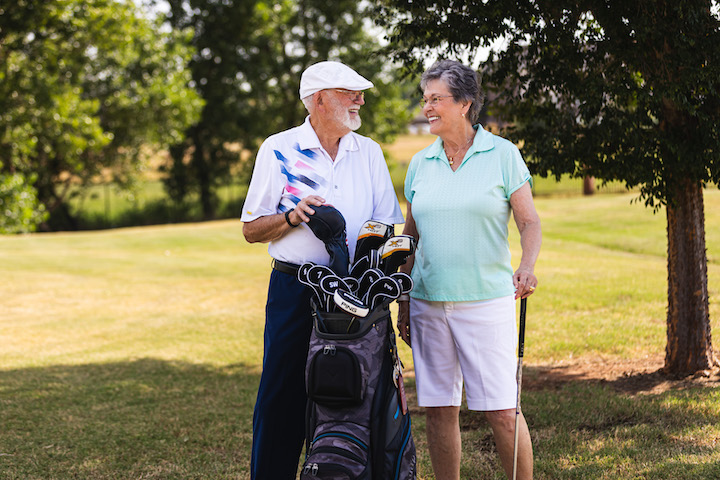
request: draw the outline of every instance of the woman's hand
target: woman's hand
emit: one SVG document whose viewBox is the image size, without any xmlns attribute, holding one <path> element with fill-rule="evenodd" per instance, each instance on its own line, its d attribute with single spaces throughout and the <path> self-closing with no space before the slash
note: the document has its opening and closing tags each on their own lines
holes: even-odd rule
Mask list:
<svg viewBox="0 0 720 480">
<path fill-rule="evenodd" d="M 533 294 L 539 282 L 533 272 L 528 269 L 520 267 L 513 275 L 513 281 L 515 288 L 515 299 L 522 298 L 526 298 Z"/>
<path fill-rule="evenodd" d="M 397 325 L 399 332 L 401 338 L 407 345 L 411 347 L 410 331 L 409 301 L 398 302 L 398 316 Z"/>
</svg>

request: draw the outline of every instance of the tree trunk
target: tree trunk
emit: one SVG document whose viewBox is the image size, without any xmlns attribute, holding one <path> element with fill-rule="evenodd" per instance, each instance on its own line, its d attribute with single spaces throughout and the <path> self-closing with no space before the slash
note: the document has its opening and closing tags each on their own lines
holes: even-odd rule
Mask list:
<svg viewBox="0 0 720 480">
<path fill-rule="evenodd" d="M 667 343 L 664 369 L 666 373 L 683 376 L 710 369 L 717 364 L 711 342 L 711 334 L 709 316 L 707 269 L 707 261 L 705 241 L 703 193 L 702 186 L 698 183 L 687 180 L 683 180 L 672 185 L 674 200 L 669 202 L 667 210 L 668 256 L 668 300 L 667 323 Z"/>
<path fill-rule="evenodd" d="M 593 195 L 595 192 L 595 178 L 592 176 L 586 175 L 583 179 L 583 195 Z"/>
</svg>

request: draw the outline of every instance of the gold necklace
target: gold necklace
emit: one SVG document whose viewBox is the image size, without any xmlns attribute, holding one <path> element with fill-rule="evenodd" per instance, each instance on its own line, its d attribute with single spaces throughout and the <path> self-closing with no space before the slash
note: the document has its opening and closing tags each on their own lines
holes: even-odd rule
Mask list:
<svg viewBox="0 0 720 480">
<path fill-rule="evenodd" d="M 449 155 L 447 154 L 447 150 L 445 150 L 445 152 L 448 158 L 449 162 L 450 165 L 454 165 L 454 159 L 457 154 L 463 149 L 470 144 L 473 139 L 474 139 L 474 134 L 465 144 L 458 148 L 454 154 L 453 155 Z"/>
</svg>

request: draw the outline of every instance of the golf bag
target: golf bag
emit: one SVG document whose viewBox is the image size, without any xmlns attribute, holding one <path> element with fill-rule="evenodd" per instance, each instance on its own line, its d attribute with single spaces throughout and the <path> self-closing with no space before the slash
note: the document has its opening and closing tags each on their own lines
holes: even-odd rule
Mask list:
<svg viewBox="0 0 720 480">
<path fill-rule="evenodd" d="M 325 312 L 313 301 L 314 323 L 306 366 L 306 382 L 308 393 L 306 425 L 306 455 L 300 480 L 328 479 L 359 480 L 414 480 L 416 476 L 416 453 L 411 431 L 411 423 L 402 383 L 401 366 L 397 353 L 394 331 L 388 306 L 384 304 L 373 310 L 362 319 L 343 312 Z"/>
</svg>

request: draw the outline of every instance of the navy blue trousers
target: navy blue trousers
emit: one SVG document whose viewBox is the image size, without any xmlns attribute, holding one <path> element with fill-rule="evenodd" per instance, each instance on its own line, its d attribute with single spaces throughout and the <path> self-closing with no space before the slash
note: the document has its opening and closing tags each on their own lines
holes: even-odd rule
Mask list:
<svg viewBox="0 0 720 480">
<path fill-rule="evenodd" d="M 253 438 L 251 464 L 251 480 L 295 480 L 305 434 L 305 412 L 306 406 L 305 367 L 312 322 L 310 303 L 311 290 L 299 282 L 295 276 L 273 270 L 271 274 L 266 309 L 263 367 L 253 418 Z"/>
</svg>

